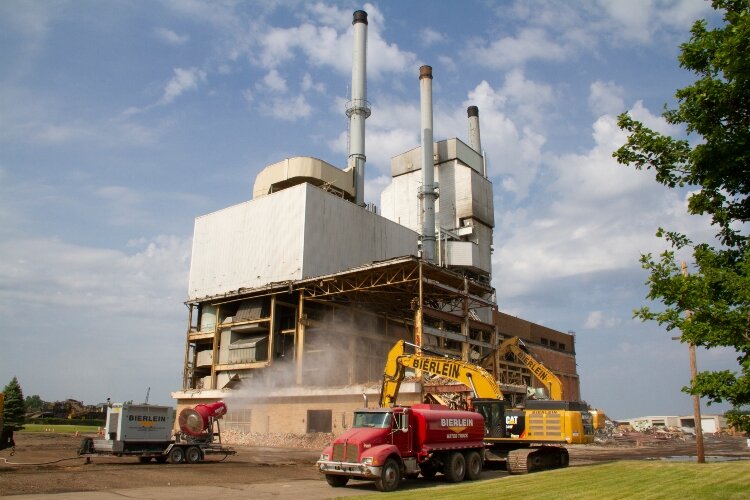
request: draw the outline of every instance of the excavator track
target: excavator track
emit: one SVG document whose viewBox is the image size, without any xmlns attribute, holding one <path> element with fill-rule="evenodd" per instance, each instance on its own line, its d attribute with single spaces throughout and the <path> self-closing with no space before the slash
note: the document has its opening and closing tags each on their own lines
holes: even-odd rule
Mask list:
<svg viewBox="0 0 750 500">
<path fill-rule="evenodd" d="M 564 467 L 568 467 L 569 459 L 568 451 L 564 448 L 555 446 L 543 446 L 513 450 L 508 453 L 507 462 L 507 469 L 509 473 L 513 475 Z"/>
</svg>

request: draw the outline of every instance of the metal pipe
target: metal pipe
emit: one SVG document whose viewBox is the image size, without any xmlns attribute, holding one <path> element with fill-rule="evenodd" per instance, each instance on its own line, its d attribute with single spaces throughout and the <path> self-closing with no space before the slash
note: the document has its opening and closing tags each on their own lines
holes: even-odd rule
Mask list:
<svg viewBox="0 0 750 500">
<path fill-rule="evenodd" d="M 423 225 L 422 232 L 422 254 L 424 259 L 430 262 L 435 262 L 435 215 L 434 202 L 435 198 L 434 179 L 433 126 L 432 83 L 432 66 L 425 65 L 420 68 L 420 94 L 421 116 L 422 179 L 423 181 L 422 190 Z"/>
<path fill-rule="evenodd" d="M 359 206 L 364 206 L 365 153 L 365 119 L 370 116 L 371 112 L 367 99 L 366 78 L 366 64 L 367 32 L 368 23 L 366 11 L 358 10 L 353 13 L 353 33 L 352 76 L 351 99 L 347 106 L 346 114 L 349 119 L 349 131 L 350 137 L 349 141 L 348 164 L 349 170 L 353 170 L 355 187 L 355 201 Z"/>
<path fill-rule="evenodd" d="M 479 121 L 479 112 L 477 106 L 469 106 L 467 109 L 469 129 L 469 143 L 470 147 L 480 154 L 482 154 Z"/>
</svg>

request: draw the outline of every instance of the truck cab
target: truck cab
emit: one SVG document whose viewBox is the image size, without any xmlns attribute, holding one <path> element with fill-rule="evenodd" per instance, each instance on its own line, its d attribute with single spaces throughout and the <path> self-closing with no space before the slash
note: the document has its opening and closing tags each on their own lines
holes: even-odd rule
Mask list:
<svg viewBox="0 0 750 500">
<path fill-rule="evenodd" d="M 318 465 L 320 471 L 324 473 L 329 484 L 335 487 L 345 486 L 350 478 L 369 480 L 380 482 L 386 491 L 396 488 L 401 477 L 401 462 L 408 463 L 406 468 L 413 472 L 419 472 L 413 450 L 413 432 L 409 420 L 411 412 L 408 408 L 395 408 L 361 409 L 354 412 L 352 428 L 341 435 L 328 447 L 322 453 Z M 389 461 L 389 469 L 384 473 L 383 468 Z"/>
</svg>

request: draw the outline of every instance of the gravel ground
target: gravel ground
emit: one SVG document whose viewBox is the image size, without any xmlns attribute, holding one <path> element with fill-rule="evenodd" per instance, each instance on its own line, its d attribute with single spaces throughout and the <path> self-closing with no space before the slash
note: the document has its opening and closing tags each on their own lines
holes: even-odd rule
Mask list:
<svg viewBox="0 0 750 500">
<path fill-rule="evenodd" d="M 331 438 L 326 435 L 300 437 L 289 435 L 262 436 L 250 435 L 224 436 L 224 442 L 247 443 L 234 445 L 237 454 L 222 461 L 220 456 L 198 464 L 141 464 L 134 458 L 96 457 L 88 464 L 76 455 L 81 438 L 70 435 L 50 433 L 17 433 L 16 438 L 16 453 L 12 457 L 9 450 L 0 451 L 0 496 L 24 494 L 45 494 L 71 492 L 99 492 L 148 487 L 187 486 L 223 486 L 281 483 L 287 484 L 303 481 L 318 481 L 327 486 L 314 466 L 320 451 Z M 589 445 L 569 446 L 572 467 L 608 461 L 628 459 L 640 460 L 695 455 L 695 441 L 682 439 L 656 440 L 646 437 L 640 440 Z M 744 437 L 705 437 L 706 455 L 750 459 L 750 451 Z"/>
</svg>

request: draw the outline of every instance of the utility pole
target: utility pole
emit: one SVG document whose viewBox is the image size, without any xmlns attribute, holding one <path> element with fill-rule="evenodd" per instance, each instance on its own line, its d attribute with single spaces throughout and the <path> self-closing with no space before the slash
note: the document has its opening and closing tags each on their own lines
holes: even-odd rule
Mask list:
<svg viewBox="0 0 750 500">
<path fill-rule="evenodd" d="M 705 463 L 705 457 L 700 406 L 700 399 L 699 395 L 695 394 L 692 396 L 693 400 L 694 419 L 696 436 L 696 445 L 697 463 Z M 692 342 L 688 342 L 690 360 L 691 382 L 691 386 L 694 386 L 697 375 L 696 348 Z M 681 266 L 683 276 L 688 277 L 687 263 L 683 260 Z M 690 319 L 692 315 L 692 311 L 686 311 L 686 320 Z"/>
</svg>

